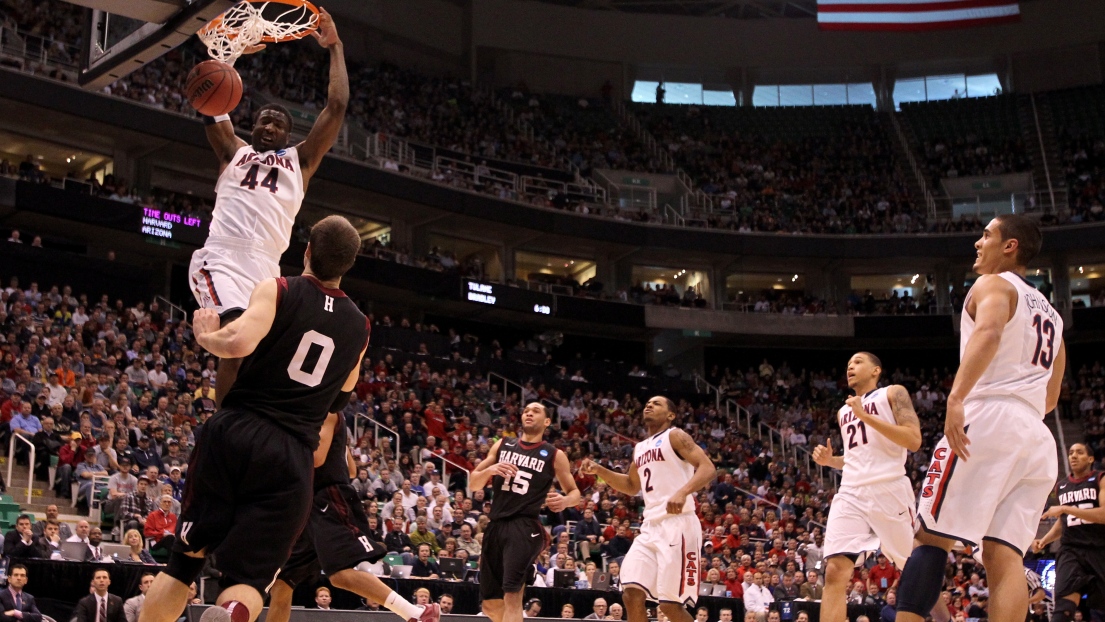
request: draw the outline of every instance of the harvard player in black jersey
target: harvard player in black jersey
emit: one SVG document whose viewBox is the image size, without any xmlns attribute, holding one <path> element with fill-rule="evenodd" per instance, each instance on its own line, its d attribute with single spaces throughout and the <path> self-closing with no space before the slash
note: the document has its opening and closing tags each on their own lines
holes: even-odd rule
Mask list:
<svg viewBox="0 0 1105 622">
<path fill-rule="evenodd" d="M 203 622 L 253 622 L 262 609 L 262 593 L 269 589 L 309 516 L 312 501 L 313 451 L 329 442 L 319 432 L 329 413 L 342 411 L 354 387 L 370 334 L 366 318 L 338 287 L 343 274 L 353 265 L 361 242 L 358 232 L 344 217 L 329 216 L 312 227 L 302 276 L 263 280 L 258 284 L 242 317 L 222 328 L 215 309 L 197 309 L 192 322 L 198 344 L 216 356 L 244 358 L 235 382 L 223 400 L 221 409 L 204 425 L 192 454 L 173 551 L 166 569 L 149 588 L 139 622 L 174 622 L 186 604 L 189 584 L 199 575 L 207 552 L 217 553 L 223 575 L 218 604 L 203 613 Z"/>
<path fill-rule="evenodd" d="M 395 592 L 366 568 L 385 556 L 386 550 L 383 545 L 370 539 L 367 516 L 351 481 L 357 469 L 349 451 L 344 419 L 335 413 L 330 413 L 321 431 L 322 443 L 314 456 L 316 467 L 314 477 L 314 502 L 308 525 L 300 535 L 291 555 L 271 590 L 266 622 L 289 622 L 295 585 L 324 573 L 333 586 L 359 595 L 394 612 L 405 621 L 436 622 L 440 619 L 440 607 L 435 602 L 423 607 L 412 604 Z M 323 446 L 327 437 L 331 438 L 328 450 Z"/>
<path fill-rule="evenodd" d="M 526 578 L 538 556 L 548 545 L 548 535 L 539 519 L 539 512 L 545 504 L 556 513 L 579 504 L 580 494 L 571 473 L 570 462 L 565 454 L 542 439 L 550 421 L 544 405 L 535 402 L 527 405 L 521 414 L 522 434 L 516 439 L 500 439 L 470 477 L 469 488 L 474 491 L 484 488 L 490 479 L 492 492 L 491 522 L 485 534 L 480 559 L 480 592 L 483 612 L 494 622 L 521 622 L 523 618 L 522 598 Z M 551 490 L 555 478 L 566 495 Z"/>
<path fill-rule="evenodd" d="M 1091 470 L 1095 459 L 1091 449 L 1081 442 L 1072 445 L 1068 453 L 1071 475 L 1060 480 L 1056 488 L 1058 504 L 1046 511 L 1042 517 L 1058 519 L 1045 536 L 1034 541 L 1032 547 L 1038 553 L 1056 539 L 1060 539 L 1060 547 L 1056 560 L 1056 578 L 1054 592 L 1054 611 L 1051 622 L 1069 622 L 1077 609 L 1083 595 L 1095 587 L 1100 592 L 1105 584 L 1105 508 L 1100 504 L 1105 491 L 1105 486 L 1102 482 L 1105 473 Z"/>
</svg>

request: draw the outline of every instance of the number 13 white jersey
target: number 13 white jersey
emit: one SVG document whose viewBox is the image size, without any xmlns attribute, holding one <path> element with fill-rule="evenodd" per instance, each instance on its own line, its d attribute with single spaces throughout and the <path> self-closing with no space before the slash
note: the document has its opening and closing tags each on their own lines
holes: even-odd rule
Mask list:
<svg viewBox="0 0 1105 622">
<path fill-rule="evenodd" d="M 905 466 L 908 451 L 872 428 L 867 427 L 852 411 L 846 404 L 837 412 L 844 448 L 844 466 L 841 487 L 863 486 L 890 481 L 906 477 Z M 867 414 L 891 424 L 897 424 L 887 393 L 889 388 L 883 387 L 874 390 L 863 396 L 863 408 Z"/>
<path fill-rule="evenodd" d="M 1017 289 L 1017 305 L 1014 314 L 1004 326 L 998 351 L 970 393 L 968 399 L 991 396 L 1015 397 L 1030 404 L 1042 419 L 1046 412 L 1047 386 L 1051 378 L 1051 368 L 1062 342 L 1063 320 L 1044 295 L 1022 277 L 1010 271 L 998 274 Z M 961 358 L 965 347 L 975 329 L 975 322 L 964 309 L 961 319 Z M 970 302 L 972 293 L 968 293 L 965 306 Z"/>
<path fill-rule="evenodd" d="M 662 432 L 636 444 L 633 457 L 640 481 L 641 492 L 645 505 L 643 520 L 647 521 L 661 519 L 667 516 L 667 504 L 671 496 L 688 482 L 694 475 L 694 467 L 677 454 L 670 440 L 671 432 L 677 428 L 668 428 Z M 693 495 L 688 495 L 682 513 L 694 513 L 695 505 Z"/>
</svg>

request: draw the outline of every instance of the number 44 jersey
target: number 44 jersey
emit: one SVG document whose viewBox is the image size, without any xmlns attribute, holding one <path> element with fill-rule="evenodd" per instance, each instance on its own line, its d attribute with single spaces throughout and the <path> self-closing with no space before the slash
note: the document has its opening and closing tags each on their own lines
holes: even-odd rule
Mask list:
<svg viewBox="0 0 1105 622">
<path fill-rule="evenodd" d="M 222 407 L 249 411 L 270 419 L 314 450 L 318 445 L 320 428 L 351 372 L 361 364 L 361 353 L 368 343 L 370 327 L 365 316 L 341 290 L 328 288 L 312 275 L 277 278 L 277 305 L 272 327 L 253 352 L 244 359 L 235 382 L 223 401 Z"/>
<path fill-rule="evenodd" d="M 905 477 L 905 464 L 907 457 L 907 449 L 894 443 L 880 433 L 867 427 L 855 414 L 849 406 L 845 405 L 837 412 L 844 449 L 844 466 L 841 486 L 861 486 L 891 481 Z M 863 396 L 863 408 L 865 413 L 891 424 L 897 423 L 887 395 L 888 387 L 882 387 L 869 392 Z"/>
</svg>

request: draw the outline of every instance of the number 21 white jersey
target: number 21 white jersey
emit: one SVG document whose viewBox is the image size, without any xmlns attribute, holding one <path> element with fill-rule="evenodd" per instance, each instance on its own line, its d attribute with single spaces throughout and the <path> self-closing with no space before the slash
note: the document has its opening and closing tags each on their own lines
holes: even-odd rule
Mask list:
<svg viewBox="0 0 1105 622">
<path fill-rule="evenodd" d="M 633 458 L 640 480 L 641 492 L 645 505 L 643 517 L 645 521 L 661 519 L 667 516 L 667 504 L 670 497 L 693 477 L 695 469 L 692 465 L 677 454 L 670 440 L 671 432 L 677 428 L 668 428 L 662 432 L 636 444 L 634 449 Z M 695 503 L 692 495 L 688 495 L 682 513 L 694 513 Z"/>
<path fill-rule="evenodd" d="M 1021 276 L 1010 271 L 998 274 L 1017 289 L 1017 304 L 1015 312 L 1004 326 L 998 351 L 966 399 L 991 396 L 1015 397 L 1026 402 L 1036 410 L 1041 418 L 1046 414 L 1047 386 L 1051 378 L 1051 367 L 1062 343 L 1063 320 L 1043 294 Z M 975 322 L 965 310 L 961 318 L 961 355 L 975 328 Z M 965 308 L 971 297 L 968 292 Z"/>
<path fill-rule="evenodd" d="M 905 466 L 907 450 L 865 424 L 855 415 L 850 407 L 845 405 L 837 412 L 844 448 L 844 466 L 841 487 L 865 486 L 906 477 Z M 889 388 L 883 387 L 874 390 L 863 396 L 863 408 L 867 414 L 892 424 L 897 424 L 887 393 Z"/>
</svg>

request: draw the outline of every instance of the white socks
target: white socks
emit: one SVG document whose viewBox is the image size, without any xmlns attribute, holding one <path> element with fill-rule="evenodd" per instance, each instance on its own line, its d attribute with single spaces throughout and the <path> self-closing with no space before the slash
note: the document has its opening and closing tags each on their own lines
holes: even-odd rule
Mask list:
<svg viewBox="0 0 1105 622">
<path fill-rule="evenodd" d="M 384 606 L 398 615 L 404 620 L 419 619 L 424 611 L 424 607 L 415 605 L 411 603 L 393 591 L 386 599 Z"/>
</svg>

